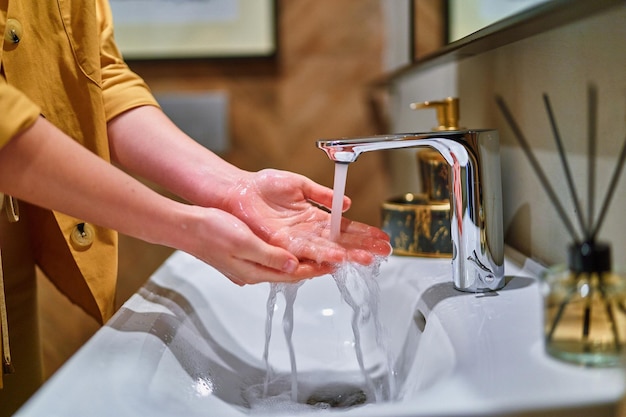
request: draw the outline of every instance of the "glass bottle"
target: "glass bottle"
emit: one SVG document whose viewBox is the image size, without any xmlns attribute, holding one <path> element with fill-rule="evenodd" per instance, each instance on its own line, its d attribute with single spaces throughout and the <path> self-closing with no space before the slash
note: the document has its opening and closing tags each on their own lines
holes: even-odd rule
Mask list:
<svg viewBox="0 0 626 417">
<path fill-rule="evenodd" d="M 569 246 L 568 267 L 555 267 L 548 270 L 544 277 L 545 288 L 544 299 L 545 342 L 548 354 L 564 361 L 592 367 L 610 367 L 622 364 L 626 347 L 626 278 L 612 271 L 610 245 L 598 242 L 586 242 Z"/>
</svg>

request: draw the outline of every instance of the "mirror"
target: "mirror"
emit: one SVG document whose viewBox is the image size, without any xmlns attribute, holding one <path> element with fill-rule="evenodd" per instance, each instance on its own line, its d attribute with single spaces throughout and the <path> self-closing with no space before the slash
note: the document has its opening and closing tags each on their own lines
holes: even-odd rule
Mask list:
<svg viewBox="0 0 626 417">
<path fill-rule="evenodd" d="M 551 0 L 448 0 L 448 43 L 459 40 L 490 25 L 536 6 Z"/>
<path fill-rule="evenodd" d="M 425 63 L 438 63 L 442 60 L 474 55 L 557 27 L 586 17 L 609 8 L 623 6 L 623 0 L 431 0 L 409 0 L 411 24 L 410 29 L 410 66 Z"/>
</svg>

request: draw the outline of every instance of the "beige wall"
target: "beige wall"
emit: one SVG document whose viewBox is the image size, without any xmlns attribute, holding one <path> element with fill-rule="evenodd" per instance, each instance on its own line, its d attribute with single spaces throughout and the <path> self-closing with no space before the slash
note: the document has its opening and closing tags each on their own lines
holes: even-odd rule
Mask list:
<svg viewBox="0 0 626 417">
<path fill-rule="evenodd" d="M 394 109 L 393 129 L 397 131 L 429 130 L 434 121 L 434 114 L 410 112 L 408 105 L 411 101 L 435 99 L 454 94 L 461 98 L 461 125 L 472 128 L 498 128 L 501 138 L 504 220 L 506 243 L 546 263 L 565 261 L 565 247 L 571 240 L 495 104 L 494 98 L 497 93 L 504 97 L 523 130 L 571 218 L 572 222 L 577 222 L 542 99 L 544 91 L 550 96 L 585 212 L 587 205 L 587 86 L 591 81 L 597 85 L 599 93 L 596 192 L 594 202 L 597 215 L 626 133 L 626 8 L 619 7 L 575 23 L 469 58 L 424 71 L 415 71 L 397 80 L 392 101 Z M 626 174 L 622 177 L 599 237 L 613 243 L 614 264 L 626 270 L 626 222 L 623 217 L 626 206 Z M 414 182 L 407 182 L 415 171 L 410 165 L 411 157 L 398 156 L 407 160 L 403 171 L 394 173 L 394 187 L 418 187 Z"/>
</svg>

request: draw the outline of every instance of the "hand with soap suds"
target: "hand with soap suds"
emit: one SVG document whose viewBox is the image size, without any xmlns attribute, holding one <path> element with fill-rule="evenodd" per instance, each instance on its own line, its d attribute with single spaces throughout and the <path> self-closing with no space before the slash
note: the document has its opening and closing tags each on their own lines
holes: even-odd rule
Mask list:
<svg viewBox="0 0 626 417">
<path fill-rule="evenodd" d="M 248 225 L 252 231 L 270 244 L 286 249 L 298 257 L 303 268 L 294 272 L 293 278 L 307 278 L 332 271 L 335 265 L 347 261 L 366 265 L 372 263 L 376 256 L 387 256 L 390 252 L 389 237 L 377 228 L 343 218 L 339 239 L 335 242 L 330 239 L 330 214 L 319 207 L 330 207 L 334 191 L 303 176 L 289 172 L 273 170 L 264 170 L 256 173 L 249 173 L 243 177 L 229 194 L 226 203 L 229 211 Z M 349 208 L 350 200 L 344 196 L 343 212 Z"/>
<path fill-rule="evenodd" d="M 340 237 L 336 242 L 330 239 L 330 214 L 321 207 L 331 207 L 333 191 L 299 174 L 271 169 L 253 172 L 240 169 L 211 152 L 183 133 L 156 108 L 146 106 L 125 112 L 109 123 L 109 140 L 113 160 L 127 169 L 162 186 L 192 204 L 178 205 L 172 201 L 145 204 L 153 210 L 158 206 L 166 216 L 142 215 L 141 220 L 131 220 L 130 215 L 114 217 L 119 220 L 128 219 L 128 226 L 138 226 L 137 232 L 126 232 L 134 236 L 141 232 L 140 238 L 183 250 L 214 266 L 232 281 L 240 285 L 266 281 L 275 282 L 287 282 L 310 278 L 332 272 L 339 263 L 346 261 L 369 265 L 377 256 L 387 256 L 391 252 L 388 236 L 379 229 L 343 218 Z M 343 207 L 344 211 L 350 207 L 350 200 L 346 196 Z M 147 203 L 150 199 L 141 193 L 141 201 Z M 150 220 L 157 220 L 159 226 L 149 225 Z M 164 149 L 168 149 L 167 158 L 163 159 Z"/>
</svg>

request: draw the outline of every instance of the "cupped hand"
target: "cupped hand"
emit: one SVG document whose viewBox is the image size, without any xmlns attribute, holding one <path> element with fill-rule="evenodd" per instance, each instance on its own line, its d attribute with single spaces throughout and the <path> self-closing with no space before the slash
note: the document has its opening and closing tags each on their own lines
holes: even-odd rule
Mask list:
<svg viewBox="0 0 626 417">
<path fill-rule="evenodd" d="M 256 234 L 269 244 L 288 250 L 302 262 L 318 265 L 336 264 L 345 261 L 355 262 L 366 265 L 372 263 L 376 256 L 388 256 L 391 250 L 388 236 L 380 229 L 347 219 L 342 217 L 341 232 L 338 241 L 330 241 L 330 213 L 319 207 L 330 207 L 332 203 L 333 191 L 303 176 L 289 172 L 274 170 L 262 170 L 242 178 L 226 199 L 227 210 L 240 219 Z M 350 200 L 344 196 L 343 207 L 344 211 L 349 208 Z"/>
<path fill-rule="evenodd" d="M 186 251 L 216 268 L 237 285 L 253 284 L 260 282 L 280 282 L 297 281 L 333 272 L 334 266 L 327 263 L 319 263 L 300 261 L 294 254 L 283 248 L 270 244 L 259 237 L 242 221 L 229 213 L 215 208 L 203 208 L 196 206 L 188 206 L 188 210 L 197 210 L 193 214 L 191 225 L 187 227 L 183 238 L 184 242 L 181 246 Z"/>
</svg>

